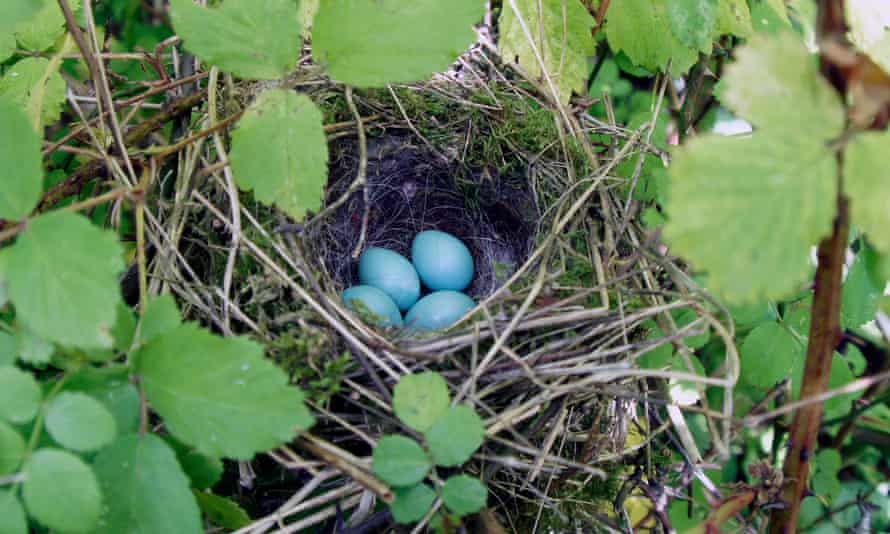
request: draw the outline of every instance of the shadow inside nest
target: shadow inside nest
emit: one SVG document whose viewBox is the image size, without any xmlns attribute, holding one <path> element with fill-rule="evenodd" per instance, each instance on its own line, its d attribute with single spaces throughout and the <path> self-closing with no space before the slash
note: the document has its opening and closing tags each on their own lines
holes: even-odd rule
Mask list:
<svg viewBox="0 0 890 534">
<path fill-rule="evenodd" d="M 526 176 L 494 175 L 487 169 L 469 169 L 459 161 L 444 162 L 441 156 L 410 138 L 398 135 L 369 139 L 367 165 L 368 222 L 366 239 L 362 248 L 383 247 L 409 257 L 412 239 L 418 232 L 434 229 L 450 233 L 464 242 L 473 254 L 476 275 L 467 293 L 477 298 L 489 295 L 525 261 L 534 245 L 539 214 L 534 194 Z M 366 209 L 363 190 L 358 189 L 309 237 L 332 280 L 342 289 L 358 282 L 357 259 L 352 256 L 359 243 Z M 357 140 L 342 140 L 333 146 L 327 204 L 331 205 L 347 193 L 358 172 L 359 154 Z"/>
</svg>

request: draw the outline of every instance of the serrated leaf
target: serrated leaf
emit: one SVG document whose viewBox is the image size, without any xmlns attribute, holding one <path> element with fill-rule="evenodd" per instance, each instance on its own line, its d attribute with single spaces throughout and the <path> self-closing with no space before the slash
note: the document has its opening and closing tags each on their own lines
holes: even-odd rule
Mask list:
<svg viewBox="0 0 890 534">
<path fill-rule="evenodd" d="M 452 0 L 446 3 L 439 0 L 415 0 L 407 3 L 400 0 L 327 0 L 320 5 L 313 27 L 313 55 L 318 62 L 326 67 L 332 78 L 347 84 L 359 87 L 373 87 L 396 83 L 419 81 L 429 78 L 431 74 L 447 69 L 477 39 L 472 25 L 481 21 L 485 12 L 485 2 L 478 0 Z"/>
<path fill-rule="evenodd" d="M 42 190 L 43 173 L 42 168 L 41 141 L 18 102 L 10 98 L 0 98 L 0 167 L 6 170 L 6 174 L 0 182 L 0 219 L 17 220 L 25 218 L 33 209 L 40 198 Z"/>
<path fill-rule="evenodd" d="M 650 70 L 665 70 L 671 61 L 671 73 L 680 74 L 686 72 L 698 59 L 699 50 L 683 45 L 671 30 L 667 12 L 668 2 L 664 0 L 624 0 L 612 4 L 607 12 L 605 31 L 611 50 L 624 52 L 634 64 Z"/>
<path fill-rule="evenodd" d="M 415 441 L 407 437 L 396 435 L 389 435 L 380 439 L 373 451 L 373 470 L 382 479 L 392 485 L 401 487 L 414 485 L 423 480 L 432 466 L 429 458 L 421 446 Z"/>
<path fill-rule="evenodd" d="M 304 395 L 298 388 L 287 385 L 287 376 L 263 356 L 263 347 L 243 337 L 222 338 L 215 336 L 193 324 L 185 324 L 170 331 L 138 351 L 136 357 L 136 371 L 141 377 L 147 397 L 152 406 L 163 418 L 171 434 L 208 456 L 250 459 L 257 452 L 268 450 L 292 439 L 298 432 L 311 426 L 314 420 L 303 403 Z"/>
<path fill-rule="evenodd" d="M 47 408 L 45 423 L 50 436 L 58 443 L 69 449 L 81 452 L 97 450 L 113 441 L 117 432 L 116 422 L 111 413 L 97 400 L 83 393 L 63 392 L 55 396 L 50 402 Z"/>
<path fill-rule="evenodd" d="M 750 10 L 746 0 L 720 0 L 719 4 L 715 29 L 715 33 L 718 35 L 730 34 L 745 38 L 749 37 L 753 32 Z"/>
<path fill-rule="evenodd" d="M 141 436 L 133 434 L 121 438 L 100 452 L 94 462 L 94 468 L 106 500 L 106 510 L 97 533 L 114 534 L 125 532 L 138 532 L 142 534 L 203 533 L 199 509 L 189 486 L 188 479 L 182 471 L 173 451 L 162 439 L 152 434 Z"/>
<path fill-rule="evenodd" d="M 23 49 L 34 51 L 43 51 L 53 46 L 56 42 L 66 31 L 66 22 L 58 3 L 50 0 L 44 0 L 38 13 L 15 26 L 15 37 Z M 70 0 L 69 4 L 73 12 L 79 10 L 81 6 L 81 0 Z"/>
<path fill-rule="evenodd" d="M 21 60 L 17 62 L 8 69 L 0 80 L 0 96 L 5 98 L 17 104 L 26 111 L 32 130 L 41 131 L 40 127 L 56 122 L 59 118 L 66 99 L 66 84 L 59 72 L 59 62 L 52 62 L 44 58 L 35 57 Z"/>
<path fill-rule="evenodd" d="M 129 367 L 124 365 L 119 365 L 100 368 L 87 367 L 69 376 L 64 385 L 65 391 L 79 392 L 84 393 L 101 402 L 112 415 L 119 435 L 124 435 L 138 431 L 140 419 L 140 399 L 138 389 L 128 381 Z"/>
<path fill-rule="evenodd" d="M 124 268 L 123 253 L 114 233 L 102 230 L 94 226 L 84 217 L 66 212 L 53 212 L 30 221 L 27 229 L 10 249 L 5 259 L 11 300 L 16 307 L 18 318 L 36 334 L 48 340 L 64 345 L 85 348 L 109 348 L 112 344 L 111 327 L 115 322 L 117 305 L 121 299 L 117 275 Z"/>
<path fill-rule="evenodd" d="M 716 26 L 719 4 L 719 0 L 671 0 L 667 6 L 668 22 L 673 33 L 683 45 L 699 50 L 706 51 L 710 50 L 712 45 L 712 36 Z"/>
<path fill-rule="evenodd" d="M 246 526 L 251 523 L 251 518 L 237 503 L 230 499 L 210 493 L 201 491 L 193 491 L 194 495 L 201 510 L 211 522 L 228 530 L 233 531 Z"/>
<path fill-rule="evenodd" d="M 227 0 L 220 7 L 208 8 L 197 6 L 190 0 L 171 0 L 171 18 L 175 31 L 183 38 L 185 47 L 204 61 L 241 77 L 271 80 L 281 78 L 296 65 L 300 52 L 299 21 L 297 4 L 292 0 Z"/>
<path fill-rule="evenodd" d="M 775 138 L 769 135 L 756 133 L 751 137 L 742 139 L 713 136 L 695 138 L 676 151 L 670 171 L 671 176 L 668 203 L 669 220 L 665 228 L 665 234 L 673 252 L 690 260 L 696 269 L 707 272 L 711 288 L 731 304 L 783 299 L 797 289 L 810 273 L 809 255 L 811 247 L 830 231 L 835 210 L 836 166 L 832 155 L 808 136 L 796 135 L 791 138 Z"/>
<path fill-rule="evenodd" d="M 23 437 L 13 428 L 0 420 L 0 476 L 14 473 L 21 464 L 24 457 L 26 445 Z M 0 517 L 3 517 L 1 513 Z"/>
<path fill-rule="evenodd" d="M 484 440 L 485 430 L 482 420 L 471 407 L 464 405 L 459 405 L 450 408 L 425 434 L 429 451 L 436 465 L 450 467 L 464 464 L 480 446 Z"/>
<path fill-rule="evenodd" d="M 27 520 L 24 509 L 15 494 L 9 491 L 0 491 L 0 517 L 4 519 L 0 524 L 0 534 L 28 534 L 28 529 Z"/>
<path fill-rule="evenodd" d="M 390 506 L 390 510 L 395 521 L 401 524 L 409 524 L 418 521 L 423 518 L 430 509 L 436 497 L 435 493 L 430 487 L 425 484 L 419 484 L 406 489 L 395 488 L 396 498 Z"/>
<path fill-rule="evenodd" d="M 41 393 L 39 385 L 32 375 L 15 367 L 10 366 L 0 368 L 0 419 L 19 424 L 27 423 L 33 419 L 39 409 L 41 398 Z"/>
<path fill-rule="evenodd" d="M 872 279 L 868 272 L 865 257 L 860 252 L 852 263 L 842 288 L 841 325 L 846 328 L 856 328 L 872 320 L 877 312 L 883 287 L 878 287 L 873 284 Z"/>
<path fill-rule="evenodd" d="M 541 81 L 543 86 L 548 87 L 536 49 L 546 68 L 547 74 L 553 82 L 558 92 L 557 96 L 562 103 L 567 103 L 573 92 L 584 95 L 590 71 L 587 58 L 595 53 L 595 44 L 590 32 L 596 21 L 581 2 L 557 0 L 517 0 L 515 4 L 521 16 L 522 23 L 509 3 L 504 4 L 500 21 L 501 36 L 499 44 L 502 58 L 509 63 L 516 63 L 530 76 Z M 532 37 L 531 41 L 523 29 L 523 22 Z"/>
<path fill-rule="evenodd" d="M 847 0 L 844 5 L 846 12 L 846 21 L 850 27 L 849 36 L 853 44 L 887 72 L 890 73 L 890 3 L 871 0 Z"/>
<path fill-rule="evenodd" d="M 741 380 L 746 383 L 765 390 L 771 388 L 780 381 L 791 376 L 791 369 L 803 360 L 805 347 L 788 330 L 778 323 L 772 322 L 757 326 L 745 339 L 740 348 Z"/>
<path fill-rule="evenodd" d="M 844 160 L 844 189 L 850 198 L 852 222 L 865 231 L 871 244 L 882 253 L 890 253 L 890 234 L 887 230 L 890 225 L 890 172 L 886 163 L 887 152 L 890 148 L 890 133 L 865 132 L 857 134 L 847 145 Z"/>
<path fill-rule="evenodd" d="M 182 322 L 179 309 L 172 295 L 167 294 L 155 298 L 149 301 L 140 322 L 140 340 L 142 344 L 146 344 L 167 332 L 179 326 Z"/>
<path fill-rule="evenodd" d="M 736 53 L 737 60 L 729 66 L 717 88 L 718 96 L 723 104 L 759 129 L 794 137 L 801 143 L 820 145 L 840 135 L 844 126 L 844 113 L 837 93 L 819 72 L 816 56 L 808 51 L 798 37 L 786 30 L 774 36 L 758 35 L 751 38 L 748 45 L 739 48 Z"/>
<path fill-rule="evenodd" d="M 296 219 L 301 219 L 308 210 L 317 211 L 320 207 L 327 176 L 328 149 L 320 111 L 308 97 L 288 90 L 274 89 L 263 92 L 249 108 L 233 133 L 230 161 L 239 188 L 253 191 L 256 198 L 263 203 L 276 206 Z"/>
<path fill-rule="evenodd" d="M 172 437 L 166 435 L 165 440 L 175 452 L 179 463 L 183 470 L 190 480 L 192 487 L 199 490 L 210 488 L 219 481 L 224 471 L 224 466 L 221 459 L 202 454 Z"/>
<path fill-rule="evenodd" d="M 449 478 L 445 483 L 442 489 L 442 498 L 445 505 L 453 512 L 461 516 L 471 514 L 478 512 L 485 507 L 487 496 L 487 490 L 480 480 L 466 475 L 456 475 Z"/>
<path fill-rule="evenodd" d="M 396 414 L 403 422 L 413 429 L 422 432 L 430 428 L 436 420 L 448 410 L 450 401 L 450 396 L 446 382 L 438 373 L 429 372 L 403 376 L 395 388 L 393 398 L 393 407 Z"/>
<path fill-rule="evenodd" d="M 25 362 L 35 367 L 42 368 L 49 364 L 55 351 L 55 346 L 51 343 L 45 340 L 26 329 L 22 328 L 16 334 L 17 351 L 20 359 Z"/>
<path fill-rule="evenodd" d="M 76 456 L 68 452 L 56 449 L 43 448 L 37 451 L 26 462 L 24 471 L 25 477 L 22 487 L 22 498 L 29 514 L 44 526 L 63 534 L 76 534 L 93 532 L 98 524 L 102 506 L 102 494 L 94 473 L 89 466 Z"/>
<path fill-rule="evenodd" d="M 6 33 L 13 29 L 16 25 L 36 15 L 41 8 L 48 0 L 3 0 L 0 4 L 0 33 Z"/>
</svg>

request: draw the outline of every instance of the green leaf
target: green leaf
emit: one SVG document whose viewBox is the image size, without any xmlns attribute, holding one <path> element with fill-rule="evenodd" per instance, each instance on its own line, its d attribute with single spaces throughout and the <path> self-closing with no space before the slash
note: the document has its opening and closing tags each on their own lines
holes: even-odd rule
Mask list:
<svg viewBox="0 0 890 534">
<path fill-rule="evenodd" d="M 53 46 L 56 42 L 66 31 L 66 23 L 64 17 L 57 1 L 45 0 L 37 14 L 16 25 L 15 30 L 15 36 L 22 48 L 33 51 L 43 51 Z M 70 0 L 69 5 L 74 12 L 81 8 L 81 0 Z"/>
<path fill-rule="evenodd" d="M 595 44 L 590 32 L 596 21 L 581 2 L 557 0 L 516 0 L 516 6 L 521 15 L 522 23 L 509 3 L 504 4 L 500 22 L 501 37 L 499 44 L 502 57 L 509 63 L 516 62 L 524 72 L 533 78 L 540 80 L 543 86 L 548 87 L 540 61 L 535 52 L 537 50 L 546 68 L 546 72 L 558 92 L 557 96 L 562 103 L 567 103 L 573 92 L 585 95 L 590 69 L 587 58 L 595 54 Z M 530 40 L 523 29 L 523 22 L 532 39 Z"/>
<path fill-rule="evenodd" d="M 172 295 L 166 294 L 155 298 L 149 301 L 146 307 L 140 323 L 140 339 L 142 344 L 147 344 L 161 335 L 177 327 L 182 323 L 179 309 Z"/>
<path fill-rule="evenodd" d="M 650 70 L 665 70 L 671 60 L 671 71 L 675 74 L 685 73 L 698 59 L 698 50 L 684 45 L 673 33 L 668 18 L 668 2 L 664 0 L 623 0 L 611 4 L 606 17 L 605 33 L 612 51 L 623 51 L 634 64 Z"/>
<path fill-rule="evenodd" d="M 846 12 L 846 21 L 850 28 L 849 36 L 853 44 L 887 72 L 890 73 L 890 32 L 888 28 L 890 24 L 890 3 L 870 0 L 847 0 L 844 5 Z"/>
<path fill-rule="evenodd" d="M 183 39 L 186 48 L 204 61 L 243 78 L 272 79 L 281 78 L 296 65 L 300 52 L 299 24 L 297 4 L 292 0 L 227 0 L 220 7 L 212 8 L 199 7 L 190 0 L 171 0 L 171 18 L 175 30 Z"/>
<path fill-rule="evenodd" d="M 0 80 L 0 96 L 10 100 L 25 110 L 32 128 L 36 131 L 42 131 L 41 127 L 56 122 L 59 118 L 66 100 L 66 84 L 59 72 L 60 62 L 52 62 L 44 58 L 27 58 L 17 62 L 8 69 Z"/>
<path fill-rule="evenodd" d="M 123 301 L 119 301 L 117 308 L 117 314 L 116 321 L 111 331 L 113 339 L 113 347 L 120 352 L 128 352 L 132 345 L 137 325 L 136 319 L 131 309 Z"/>
<path fill-rule="evenodd" d="M 485 2 L 478 0 L 414 0 L 407 3 L 401 0 L 327 0 L 322 2 L 315 18 L 313 30 L 313 55 L 320 64 L 325 65 L 332 78 L 347 84 L 359 87 L 371 87 L 428 79 L 432 73 L 445 70 L 476 41 L 473 25 L 481 21 L 485 12 Z"/>
<path fill-rule="evenodd" d="M 32 375 L 15 367 L 10 366 L 0 368 L 0 420 L 5 420 L 12 423 L 21 424 L 31 421 L 37 413 L 41 399 L 41 389 Z"/>
<path fill-rule="evenodd" d="M 36 15 L 41 8 L 48 0 L 3 0 L 0 4 L 0 33 L 6 33 L 13 29 L 16 25 Z"/>
<path fill-rule="evenodd" d="M 880 298 L 883 292 L 883 286 L 879 287 L 874 285 L 868 272 L 865 256 L 861 253 L 856 256 L 849 270 L 842 289 L 841 320 L 842 326 L 848 328 L 856 328 L 874 319 L 878 309 Z"/>
<path fill-rule="evenodd" d="M 54 440 L 65 447 L 80 452 L 97 450 L 113 441 L 117 432 L 115 419 L 102 403 L 83 393 L 63 392 L 53 398 L 48 405 L 46 415 L 46 426 L 47 430 Z"/>
<path fill-rule="evenodd" d="M 4 62 L 14 55 L 16 48 L 16 41 L 14 36 L 10 33 L 4 33 L 0 32 L 0 62 Z"/>
<path fill-rule="evenodd" d="M 183 470 L 190 480 L 192 488 L 200 490 L 210 488 L 220 480 L 224 471 L 224 466 L 221 459 L 202 454 L 172 437 L 165 436 L 166 443 L 172 447 Z"/>
<path fill-rule="evenodd" d="M 666 342 L 639 357 L 637 361 L 639 367 L 646 369 L 661 369 L 668 366 L 671 363 L 674 350 L 672 342 Z M 662 331 L 652 323 L 652 328 L 646 336 L 646 341 L 656 341 L 665 337 Z"/>
<path fill-rule="evenodd" d="M 704 330 L 701 334 L 683 337 L 684 343 L 690 348 L 697 349 L 702 347 L 707 343 L 710 338 L 710 329 L 707 323 L 701 322 L 695 329 Z M 677 310 L 673 310 L 671 314 L 675 321 L 678 330 L 690 324 L 699 318 L 695 311 L 689 308 L 685 308 Z"/>
<path fill-rule="evenodd" d="M 233 133 L 230 160 L 239 188 L 253 191 L 256 198 L 266 204 L 273 204 L 296 219 L 301 219 L 308 210 L 317 211 L 320 207 L 327 175 L 328 147 L 322 124 L 322 113 L 308 97 L 288 90 L 274 89 L 263 92 L 248 109 Z"/>
<path fill-rule="evenodd" d="M 198 507 L 194 497 L 189 488 L 189 481 L 182 471 L 173 451 L 162 439 L 152 434 L 142 436 L 132 434 L 121 438 L 100 452 L 94 461 L 94 467 L 106 500 L 106 512 L 103 517 L 102 526 L 97 532 L 104 534 L 114 534 L 124 532 L 137 532 L 141 534 L 194 533 L 199 534 L 204 532 Z"/>
<path fill-rule="evenodd" d="M 885 287 L 890 280 L 890 254 L 879 254 L 873 247 L 866 245 L 860 254 L 864 255 L 867 271 L 874 286 L 881 287 Z"/>
<path fill-rule="evenodd" d="M 138 431 L 140 420 L 140 397 L 137 389 L 128 379 L 129 367 L 124 365 L 119 365 L 100 368 L 87 367 L 69 376 L 64 386 L 65 391 L 79 392 L 84 393 L 101 402 L 114 418 L 116 427 L 119 435 L 124 435 Z"/>
<path fill-rule="evenodd" d="M 712 35 L 716 27 L 719 8 L 719 0 L 673 0 L 668 2 L 667 11 L 670 28 L 681 43 L 687 47 L 705 51 L 710 50 L 712 43 Z"/>
<path fill-rule="evenodd" d="M 55 346 L 51 343 L 45 340 L 26 329 L 22 328 L 16 334 L 17 351 L 20 359 L 29 364 L 36 367 L 42 368 L 49 364 L 55 351 Z"/>
<path fill-rule="evenodd" d="M 8 98 L 0 98 L 0 166 L 7 171 L 0 183 L 0 219 L 17 220 L 25 218 L 34 208 L 41 196 L 43 176 L 42 166 L 41 141 L 29 122 L 28 118 L 17 102 Z M 14 173 L 9 172 L 14 169 Z"/>
<path fill-rule="evenodd" d="M 425 434 L 429 450 L 435 463 L 441 466 L 451 467 L 465 463 L 480 446 L 484 440 L 485 430 L 482 420 L 471 407 L 464 405 L 458 405 L 450 408 Z"/>
<path fill-rule="evenodd" d="M 838 479 L 838 474 L 841 468 L 842 464 L 840 453 L 834 449 L 822 449 L 816 456 L 813 462 L 815 470 L 812 482 L 813 489 L 816 494 L 830 502 L 835 500 L 841 492 L 841 485 Z"/>
<path fill-rule="evenodd" d="M 13 428 L 4 422 L 0 422 L 0 476 L 14 473 L 21 464 L 24 457 L 26 444 L 23 437 Z M 1 513 L 0 517 L 3 517 Z"/>
<path fill-rule="evenodd" d="M 24 509 L 15 494 L 9 491 L 0 491 L 0 518 L 4 518 L 0 525 L 0 534 L 28 534 L 28 529 L 27 520 Z"/>
<path fill-rule="evenodd" d="M 18 354 L 18 344 L 15 337 L 3 331 L 0 331 L 0 367 L 11 366 L 14 364 Z"/>
<path fill-rule="evenodd" d="M 803 164 L 818 145 L 825 153 L 824 144 L 843 132 L 844 113 L 837 93 L 819 72 L 816 58 L 792 32 L 784 31 L 775 36 L 756 35 L 747 44 L 736 51 L 737 60 L 728 67 L 717 89 L 721 102 L 756 128 L 767 130 L 774 134 L 798 138 L 797 143 L 808 146 L 803 158 L 790 158 Z M 810 170 L 806 167 L 801 167 L 802 173 Z"/>
<path fill-rule="evenodd" d="M 487 498 L 487 490 L 480 480 L 466 475 L 457 475 L 449 478 L 445 483 L 442 489 L 442 498 L 445 505 L 453 512 L 461 516 L 471 514 L 478 512 L 485 507 Z"/>
<path fill-rule="evenodd" d="M 141 375 L 146 395 L 152 406 L 163 418 L 171 434 L 208 456 L 250 459 L 257 452 L 268 450 L 292 439 L 298 431 L 312 426 L 313 418 L 303 403 L 304 395 L 297 387 L 288 386 L 287 376 L 263 356 L 263 347 L 243 337 L 223 338 L 215 336 L 193 324 L 185 324 L 170 331 L 138 351 L 136 355 L 136 372 Z"/>
<path fill-rule="evenodd" d="M 396 415 L 406 424 L 413 429 L 422 432 L 428 430 L 438 418 L 442 416 L 449 408 L 450 396 L 446 382 L 438 373 L 430 372 L 403 376 L 394 389 L 393 406 Z"/>
<path fill-rule="evenodd" d="M 790 371 L 796 362 L 802 361 L 804 357 L 804 345 L 791 334 L 788 330 L 778 323 L 770 322 L 756 327 L 745 339 L 740 348 L 741 380 L 746 383 L 764 389 L 772 388 L 775 384 L 791 375 Z"/>
<path fill-rule="evenodd" d="M 847 145 L 844 160 L 844 187 L 851 200 L 852 222 L 865 231 L 871 244 L 882 253 L 886 254 L 890 253 L 890 234 L 887 230 L 890 225 L 890 207 L 887 200 L 890 196 L 890 174 L 886 162 L 886 155 L 890 147 L 890 133 L 885 132 L 879 133 L 868 132 L 857 134 Z"/>
<path fill-rule="evenodd" d="M 425 484 L 419 484 L 406 489 L 395 488 L 396 498 L 390 506 L 390 510 L 395 521 L 401 524 L 409 524 L 418 521 L 423 518 L 430 509 L 436 497 L 435 493 L 430 487 Z"/>
<path fill-rule="evenodd" d="M 836 174 L 833 156 L 808 136 L 795 135 L 790 138 L 778 138 L 756 133 L 751 137 L 742 139 L 713 136 L 697 137 L 676 151 L 672 165 L 668 206 L 669 220 L 664 230 L 673 252 L 689 259 L 697 269 L 708 272 L 711 289 L 731 304 L 738 304 L 786 298 L 810 275 L 809 255 L 811 247 L 830 231 L 835 209 Z"/>
<path fill-rule="evenodd" d="M 206 492 L 200 491 L 193 491 L 198 504 L 202 511 L 211 522 L 228 530 L 233 531 L 246 526 L 251 523 L 251 519 L 247 513 L 236 503 L 230 499 Z"/>
<path fill-rule="evenodd" d="M 749 37 L 753 32 L 750 10 L 746 0 L 721 0 L 719 4 L 715 29 L 715 33 L 718 35 L 730 34 L 745 38 Z"/>
<path fill-rule="evenodd" d="M 95 532 L 102 508 L 102 494 L 94 472 L 78 457 L 68 452 L 56 449 L 43 448 L 37 451 L 26 462 L 24 472 L 26 477 L 22 487 L 22 495 L 29 514 L 46 527 L 63 534 L 70 533 L 74 534 Z"/>
<path fill-rule="evenodd" d="M 380 439 L 373 452 L 373 470 L 381 479 L 394 486 L 411 486 L 423 480 L 432 466 L 429 458 L 424 450 L 415 440 L 399 435 L 389 435 Z"/>
<path fill-rule="evenodd" d="M 861 391 L 838 396 L 825 401 L 824 406 L 825 411 L 824 418 L 825 420 L 837 418 L 847 415 L 851 410 L 856 399 L 862 395 Z M 834 352 L 832 366 L 829 381 L 829 390 L 837 389 L 847 385 L 851 382 L 856 379 L 845 359 L 839 353 Z"/>
<path fill-rule="evenodd" d="M 30 221 L 28 228 L 8 251 L 6 263 L 10 299 L 16 307 L 18 318 L 40 337 L 60 344 L 85 348 L 109 348 L 112 343 L 111 328 L 115 322 L 117 305 L 121 299 L 117 275 L 124 267 L 122 250 L 114 233 L 98 229 L 82 216 L 66 212 L 53 212 Z"/>
<path fill-rule="evenodd" d="M 788 18 L 787 9 L 784 4 L 785 0 L 751 0 L 751 8 L 753 25 L 756 31 L 768 35 L 774 35 L 785 30 L 790 27 L 790 22 Z"/>
</svg>

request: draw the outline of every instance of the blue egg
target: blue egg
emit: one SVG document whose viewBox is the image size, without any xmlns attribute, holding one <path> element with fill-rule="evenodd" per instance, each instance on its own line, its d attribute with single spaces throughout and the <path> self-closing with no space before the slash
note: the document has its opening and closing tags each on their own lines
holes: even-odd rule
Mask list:
<svg viewBox="0 0 890 534">
<path fill-rule="evenodd" d="M 419 233 L 414 239 L 412 245 L 412 260 L 420 278 L 427 287 L 434 291 L 441 290 L 461 291 L 468 287 L 472 281 L 474 274 L 473 258 L 468 248 L 459 239 L 445 232 L 432 230 Z"/>
<path fill-rule="evenodd" d="M 474 307 L 475 303 L 468 295 L 455 291 L 445 290 L 432 293 L 419 300 L 405 315 L 405 324 L 410 328 L 429 331 L 445 329 L 451 326 L 466 313 Z"/>
<path fill-rule="evenodd" d="M 342 297 L 344 302 L 348 308 L 354 311 L 362 310 L 358 303 L 373 315 L 374 323 L 380 326 L 403 326 L 403 321 L 398 308 L 395 303 L 386 293 L 375 287 L 364 285 L 358 285 L 349 288 L 343 292 Z"/>
<path fill-rule="evenodd" d="M 420 281 L 413 265 L 403 256 L 393 251 L 378 247 L 372 247 L 362 253 L 359 263 L 359 275 L 360 283 L 378 288 L 391 297 L 401 311 L 409 309 L 418 300 L 420 293 Z"/>
</svg>

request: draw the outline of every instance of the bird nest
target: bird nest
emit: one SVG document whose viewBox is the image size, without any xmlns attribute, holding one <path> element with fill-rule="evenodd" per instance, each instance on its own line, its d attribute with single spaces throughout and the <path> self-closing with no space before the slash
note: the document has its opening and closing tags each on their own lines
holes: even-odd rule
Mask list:
<svg viewBox="0 0 890 534">
<path fill-rule="evenodd" d="M 648 124 L 636 132 L 593 119 L 582 110 L 555 106 L 532 85 L 512 79 L 482 55 L 482 59 L 427 84 L 351 93 L 320 78 L 288 81 L 294 89 L 308 94 L 325 112 L 331 157 L 323 209 L 297 224 L 235 189 L 215 146 L 188 152 L 160 189 L 169 200 L 148 218 L 152 241 L 158 251 L 152 263 L 152 292 L 172 288 L 191 314 L 225 334 L 248 334 L 266 343 L 269 353 L 306 392 L 318 420 L 311 433 L 249 464 L 230 465 L 220 493 L 232 495 L 257 519 L 249 531 L 262 532 L 284 523 L 288 532 L 341 520 L 362 528 L 391 521 L 375 507 L 387 490 L 370 472 L 370 453 L 383 434 L 410 432 L 393 416 L 391 405 L 393 386 L 406 373 L 437 370 L 449 382 L 452 396 L 470 404 L 484 418 L 486 442 L 462 471 L 481 477 L 492 493 L 481 519 L 527 533 L 533 526 L 590 531 L 600 524 L 616 526 L 623 500 L 654 483 L 663 472 L 690 480 L 690 465 L 661 470 L 656 445 L 670 426 L 652 403 L 666 401 L 650 378 L 667 375 L 637 370 L 636 358 L 706 328 L 707 310 L 691 293 L 689 279 L 657 249 L 636 217 L 642 207 L 628 193 L 639 176 L 643 154 L 656 152 L 648 142 Z M 479 304 L 475 312 L 447 331 L 420 337 L 373 328 L 343 307 L 339 292 L 356 281 L 356 256 L 367 247 L 380 246 L 405 254 L 415 233 L 436 228 L 456 235 L 471 248 L 478 274 L 470 291 Z M 686 458 L 702 458 L 681 418 L 672 421 Z M 696 319 L 678 331 L 670 311 L 693 307 Z M 220 102 L 250 101 L 251 88 L 247 87 Z M 655 320 L 667 337 L 647 337 L 645 325 Z M 714 450 L 727 447 L 728 433 L 713 433 Z M 710 428 L 719 428 L 714 409 L 702 411 Z M 635 172 L 620 177 L 616 169 L 625 161 Z"/>
</svg>

